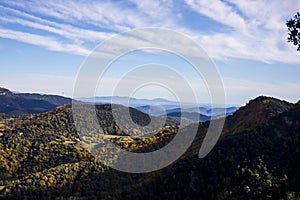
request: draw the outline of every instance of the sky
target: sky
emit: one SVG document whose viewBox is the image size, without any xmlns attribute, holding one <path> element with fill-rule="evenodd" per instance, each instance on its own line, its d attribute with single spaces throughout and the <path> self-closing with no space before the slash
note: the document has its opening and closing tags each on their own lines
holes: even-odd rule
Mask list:
<svg viewBox="0 0 300 200">
<path fill-rule="evenodd" d="M 300 1 L 296 0 L 213 0 L 148 0 L 143 1 L 133 0 L 123 1 L 119 0 L 113 1 L 54 0 L 50 1 L 31 0 L 23 1 L 0 0 L 0 87 L 5 87 L 14 91 L 56 94 L 72 97 L 76 78 L 83 64 L 92 51 L 101 43 L 119 34 L 140 28 L 153 27 L 175 31 L 183 34 L 197 43 L 208 55 L 216 67 L 222 79 L 225 90 L 226 104 L 243 105 L 251 99 L 261 95 L 271 96 L 293 102 L 297 102 L 300 98 L 300 52 L 296 52 L 296 47 L 287 42 L 287 29 L 284 23 L 296 14 L 300 7 Z M 102 96 L 112 95 L 113 85 L 117 84 L 126 72 L 134 67 L 155 62 L 171 66 L 185 77 L 194 77 L 188 65 L 177 57 L 164 52 L 134 52 L 114 63 L 103 79 L 104 86 L 98 87 L 95 95 Z M 172 99 L 172 93 L 165 88 L 160 90 L 157 85 L 153 87 L 147 87 L 135 92 L 135 97 L 146 98 L 153 98 L 160 97 Z M 205 86 L 203 79 L 190 78 L 202 103 L 209 101 L 209 92 Z M 155 73 L 151 75 L 165 77 L 161 73 Z M 185 44 L 175 41 L 183 46 Z M 124 95 L 120 93 L 115 95 Z"/>
</svg>

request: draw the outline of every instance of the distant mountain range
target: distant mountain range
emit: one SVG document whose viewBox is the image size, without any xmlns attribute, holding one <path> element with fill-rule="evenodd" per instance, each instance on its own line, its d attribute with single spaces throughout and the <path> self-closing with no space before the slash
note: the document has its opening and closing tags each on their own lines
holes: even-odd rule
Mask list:
<svg viewBox="0 0 300 200">
<path fill-rule="evenodd" d="M 170 117 L 183 117 L 190 120 L 195 121 L 206 121 L 212 118 L 220 117 L 222 112 L 225 111 L 221 108 L 217 108 L 211 109 L 211 105 L 207 104 L 202 104 L 197 107 L 191 104 L 187 103 L 183 103 L 179 104 L 178 102 L 165 99 L 161 98 L 149 99 L 142 99 L 123 97 L 116 96 L 114 97 L 109 96 L 105 97 L 85 98 L 80 98 L 76 100 L 87 103 L 106 104 L 115 104 L 132 107 L 144 113 L 156 116 L 162 116 L 166 115 Z M 51 110 L 60 105 L 73 103 L 71 98 L 54 95 L 35 94 L 27 93 L 12 92 L 9 90 L 4 88 L 0 88 L 0 113 L 12 113 L 16 114 L 25 113 L 39 113 Z M 226 107 L 226 115 L 230 115 L 236 111 L 239 107 Z"/>
<path fill-rule="evenodd" d="M 205 121 L 210 120 L 213 116 L 213 118 L 220 117 L 224 114 L 224 108 L 216 107 L 212 109 L 210 104 L 200 104 L 199 107 L 195 107 L 195 105 L 190 103 L 181 103 L 161 98 L 149 99 L 142 99 L 123 97 L 116 96 L 114 97 L 109 96 L 105 97 L 85 98 L 80 98 L 76 100 L 88 103 L 105 104 L 110 104 L 112 103 L 135 108 L 147 114 L 158 116 L 162 116 L 165 115 L 173 117 L 184 117 L 193 121 Z M 225 108 L 226 115 L 230 115 L 235 112 L 239 107 L 229 106 Z"/>
<path fill-rule="evenodd" d="M 105 104 L 116 104 L 133 107 L 135 108 L 140 106 L 149 105 L 162 105 L 167 106 L 167 108 L 179 107 L 179 103 L 178 102 L 165 99 L 161 98 L 149 99 L 139 99 L 130 97 L 112 96 L 102 96 L 104 97 L 79 98 L 75 100 L 77 100 L 88 103 Z"/>
<path fill-rule="evenodd" d="M 162 106 L 167 109 L 179 108 L 180 106 L 183 108 L 188 109 L 192 109 L 193 111 L 195 105 L 191 103 L 185 102 L 179 102 L 166 99 L 162 98 L 146 99 L 140 99 L 131 97 L 117 96 L 98 96 L 96 97 L 92 97 L 88 98 L 82 97 L 84 98 L 77 98 L 76 100 L 88 103 L 105 104 L 116 104 L 133 107 L 136 108 L 138 107 L 147 105 L 152 106 Z M 211 108 L 211 104 L 207 103 L 203 103 L 199 104 L 199 107 L 203 107 L 207 109 Z M 216 108 L 219 105 L 215 105 Z"/>
</svg>

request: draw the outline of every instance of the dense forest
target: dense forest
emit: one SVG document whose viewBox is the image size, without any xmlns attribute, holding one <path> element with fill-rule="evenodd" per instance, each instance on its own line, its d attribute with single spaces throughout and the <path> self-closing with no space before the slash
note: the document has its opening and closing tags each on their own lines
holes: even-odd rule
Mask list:
<svg viewBox="0 0 300 200">
<path fill-rule="evenodd" d="M 136 152 L 151 152 L 164 146 L 172 140 L 178 131 L 179 121 L 175 118 L 169 118 L 163 127 L 151 132 L 146 129 L 139 129 L 132 127 L 123 130 L 114 122 L 110 104 L 96 106 L 98 122 L 104 128 L 100 131 L 105 138 L 95 138 L 93 133 L 79 137 L 74 124 L 71 105 L 63 105 L 45 113 L 23 115 L 18 117 L 5 114 L 0 114 L 0 198 L 9 199 L 24 198 L 36 199 L 47 198 L 118 199 L 300 199 L 300 164 L 299 160 L 300 152 L 300 125 L 299 121 L 300 103 L 294 104 L 268 97 L 258 97 L 242 107 L 232 115 L 227 117 L 222 135 L 214 149 L 203 159 L 198 159 L 198 152 L 210 122 L 203 122 L 186 125 L 184 129 L 188 132 L 189 128 L 197 126 L 198 132 L 193 144 L 179 160 L 167 167 L 155 172 L 140 174 L 125 173 L 112 169 L 101 163 L 85 148 L 86 143 L 95 146 L 96 142 L 102 139 L 108 139 L 124 150 Z M 138 124 L 149 124 L 149 116 L 134 109 L 130 109 L 130 114 L 134 122 Z M 99 149 L 98 154 L 106 157 L 108 162 L 112 162 L 117 159 L 117 154 L 106 149 Z M 146 137 L 137 137 L 141 134 L 152 136 Z M 118 109 L 127 109 L 122 105 Z M 157 124 L 161 120 L 157 116 Z"/>
</svg>

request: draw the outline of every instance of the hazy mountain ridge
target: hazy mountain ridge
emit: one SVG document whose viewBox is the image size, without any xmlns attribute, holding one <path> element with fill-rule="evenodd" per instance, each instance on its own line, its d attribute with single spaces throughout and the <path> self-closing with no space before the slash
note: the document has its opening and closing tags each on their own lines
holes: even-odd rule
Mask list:
<svg viewBox="0 0 300 200">
<path fill-rule="evenodd" d="M 212 105 L 203 103 L 196 108 L 194 104 L 190 103 L 180 102 L 182 103 L 161 98 L 149 99 L 139 99 L 130 97 L 109 96 L 105 97 L 85 98 L 80 98 L 76 99 L 83 102 L 101 104 L 112 104 L 110 103 L 133 107 L 147 114 L 156 115 L 160 116 L 167 114 L 181 112 L 185 112 L 185 115 L 188 116 L 188 113 L 191 113 L 191 117 L 186 117 L 192 119 L 196 118 L 192 116 L 195 113 L 199 113 L 199 115 L 210 117 L 214 114 L 214 117 L 224 114 L 224 110 L 216 105 L 211 109 Z M 232 106 L 226 106 L 225 111 L 226 115 L 229 115 L 235 112 L 239 108 Z"/>
<path fill-rule="evenodd" d="M 146 105 L 174 105 L 178 106 L 179 104 L 178 102 L 165 99 L 161 98 L 149 99 L 140 99 L 131 97 L 113 96 L 103 96 L 99 97 L 81 98 L 76 99 L 83 102 L 101 104 L 118 104 L 126 106 L 135 107 Z"/>
<path fill-rule="evenodd" d="M 210 120 L 211 118 L 211 117 L 197 113 L 198 112 L 171 112 L 167 113 L 167 116 L 174 117 L 183 117 L 193 120 L 194 122 L 201 121 L 201 122 Z"/>
<path fill-rule="evenodd" d="M 186 118 L 185 122 L 189 123 L 188 120 L 197 121 L 198 118 L 201 121 L 206 121 L 210 119 L 212 115 L 211 105 L 207 104 L 204 104 L 198 108 L 196 107 L 191 107 L 191 104 L 185 103 L 181 105 L 177 102 L 161 98 L 151 99 L 139 99 L 135 98 L 121 97 L 117 96 L 113 97 L 107 96 L 109 97 L 95 97 L 95 104 L 110 104 L 112 103 L 135 108 L 143 112 L 143 113 L 157 116 L 182 117 Z M 71 104 L 73 99 L 65 97 L 57 95 L 34 94 L 28 93 L 14 93 L 9 90 L 4 88 L 0 88 L 0 113 L 24 114 L 39 113 L 47 111 L 53 109 L 57 106 L 65 104 Z M 239 107 L 229 107 L 225 108 L 226 115 L 229 115 L 235 112 Z M 94 98 L 80 98 L 76 100 L 78 100 L 87 103 L 94 103 Z M 220 113 L 218 110 L 221 110 L 221 113 L 225 112 L 220 108 L 214 108 L 214 117 L 219 117 Z"/>
</svg>

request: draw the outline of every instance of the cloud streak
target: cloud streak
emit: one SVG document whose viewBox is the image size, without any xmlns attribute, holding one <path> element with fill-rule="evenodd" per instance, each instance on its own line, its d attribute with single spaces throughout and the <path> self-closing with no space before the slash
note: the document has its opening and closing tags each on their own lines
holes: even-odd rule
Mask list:
<svg viewBox="0 0 300 200">
<path fill-rule="evenodd" d="M 207 34 L 198 36 L 198 40 L 203 46 L 208 47 L 207 51 L 214 56 L 220 58 L 243 58 L 263 61 L 266 62 L 276 62 L 299 63 L 300 59 L 295 50 L 291 45 L 287 44 L 286 39 L 287 35 L 285 25 L 285 21 L 295 13 L 300 6 L 299 1 L 289 0 L 283 2 L 281 1 L 268 1 L 264 0 L 258 1 L 257 0 L 251 1 L 241 0 L 243 1 L 231 0 L 224 1 L 218 0 L 213 1 L 203 0 L 185 0 L 186 4 L 190 6 L 191 9 L 198 13 L 211 19 L 220 24 L 232 28 L 225 31 L 220 30 L 209 35 Z"/>
<path fill-rule="evenodd" d="M 54 38 L 32 34 L 24 32 L 10 30 L 8 29 L 0 29 L 0 37 L 14 40 L 30 44 L 35 44 L 33 45 L 41 46 L 53 51 L 60 51 L 72 53 L 80 55 L 87 55 L 91 52 L 89 50 L 74 44 L 64 44 L 57 42 Z"/>
<path fill-rule="evenodd" d="M 125 1 L 74 1 L 59 0 L 47 1 L 30 0 L 21 2 L 4 0 L 0 4 L 0 26 L 1 30 L 0 37 L 7 38 L 44 47 L 49 50 L 65 52 L 86 56 L 99 43 L 115 34 L 135 28 L 148 27 L 160 27 L 179 31 L 192 37 L 198 43 L 215 59 L 230 59 L 239 58 L 256 60 L 268 62 L 300 63 L 300 59 L 294 47 L 286 42 L 287 35 L 284 21 L 295 14 L 300 6 L 300 2 L 296 0 L 279 1 L 257 0 L 250 1 L 244 0 L 217 0 L 213 1 L 205 0 L 188 0 L 180 1 L 164 0 L 142 1 L 133 0 Z M 204 17 L 210 23 L 220 25 L 219 29 L 207 27 L 201 29 L 188 26 L 180 20 L 187 14 L 183 7 L 196 14 L 200 17 Z"/>
</svg>

